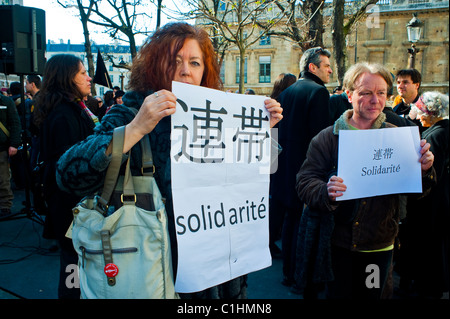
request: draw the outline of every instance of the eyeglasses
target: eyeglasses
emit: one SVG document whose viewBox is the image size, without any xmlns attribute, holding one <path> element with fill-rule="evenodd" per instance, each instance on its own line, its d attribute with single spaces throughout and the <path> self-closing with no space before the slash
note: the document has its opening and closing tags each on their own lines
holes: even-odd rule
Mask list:
<svg viewBox="0 0 450 319">
<path fill-rule="evenodd" d="M 314 51 L 312 52 L 316 53 L 320 53 L 324 52 L 323 48 L 319 47 L 313 48 Z"/>
</svg>

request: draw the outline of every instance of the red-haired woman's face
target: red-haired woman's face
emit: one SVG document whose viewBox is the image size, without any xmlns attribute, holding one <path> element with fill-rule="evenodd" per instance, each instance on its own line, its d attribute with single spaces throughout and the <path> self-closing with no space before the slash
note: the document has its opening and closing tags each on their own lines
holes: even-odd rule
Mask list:
<svg viewBox="0 0 450 319">
<path fill-rule="evenodd" d="M 197 40 L 193 39 L 186 39 L 183 46 L 177 54 L 176 61 L 176 71 L 174 77 L 174 81 L 176 81 L 196 85 L 200 85 L 201 83 L 205 67 L 204 63 L 203 54 L 199 44 Z"/>
</svg>

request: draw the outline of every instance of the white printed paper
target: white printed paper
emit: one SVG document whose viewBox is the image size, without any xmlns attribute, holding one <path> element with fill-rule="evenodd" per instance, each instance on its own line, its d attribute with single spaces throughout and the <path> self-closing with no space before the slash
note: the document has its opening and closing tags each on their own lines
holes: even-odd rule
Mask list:
<svg viewBox="0 0 450 319">
<path fill-rule="evenodd" d="M 174 209 L 178 248 L 178 265 L 175 287 L 177 292 L 186 293 L 200 291 L 254 271 L 262 269 L 271 265 L 268 228 L 269 210 L 268 202 L 269 188 L 270 147 L 271 143 L 269 120 L 269 114 L 264 106 L 265 97 L 227 93 L 202 87 L 173 82 L 172 89 L 178 100 L 176 113 L 172 115 L 171 152 L 171 166 Z"/>
<path fill-rule="evenodd" d="M 338 177 L 342 177 L 347 188 L 343 195 L 335 200 L 344 200 L 400 193 L 422 193 L 422 186 L 420 156 L 420 139 L 418 127 L 400 127 L 394 128 L 363 130 L 343 130 L 339 131 Z"/>
</svg>

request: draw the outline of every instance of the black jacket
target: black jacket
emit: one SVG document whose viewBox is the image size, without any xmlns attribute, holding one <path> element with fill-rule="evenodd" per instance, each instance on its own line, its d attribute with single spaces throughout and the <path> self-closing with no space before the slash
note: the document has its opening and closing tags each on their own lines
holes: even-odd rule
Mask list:
<svg viewBox="0 0 450 319">
<path fill-rule="evenodd" d="M 329 114 L 329 93 L 324 84 L 318 77 L 311 73 L 307 72 L 302 72 L 301 77 L 298 81 L 286 89 L 279 97 L 279 101 L 283 109 L 283 119 L 278 126 L 278 138 L 282 151 L 278 158 L 278 166 L 277 170 L 271 177 L 271 193 L 272 197 L 281 201 L 286 205 L 294 209 L 301 209 L 301 204 L 295 191 L 295 184 L 296 176 L 306 156 L 307 149 L 312 138 L 323 129 L 332 124 Z"/>
<path fill-rule="evenodd" d="M 422 234 L 427 233 L 434 236 L 448 236 L 448 226 L 450 222 L 450 214 L 449 212 L 450 204 L 449 161 L 450 163 L 449 136 L 449 119 L 444 119 L 427 128 L 422 134 L 422 138 L 427 140 L 431 145 L 430 150 L 434 156 L 434 161 L 433 166 L 436 172 L 437 184 L 432 188 L 430 193 L 423 197 L 408 201 L 408 209 L 407 222 L 414 219 L 417 224 L 417 229 L 421 229 Z M 422 215 L 425 210 L 427 213 L 426 218 Z M 424 224 L 428 225 L 425 228 Z"/>
<path fill-rule="evenodd" d="M 430 296 L 438 296 L 449 289 L 449 233 L 448 228 L 450 224 L 450 183 L 449 164 L 450 160 L 449 139 L 449 119 L 444 119 L 427 128 L 422 134 L 422 138 L 426 139 L 431 145 L 430 151 L 434 154 L 434 166 L 436 173 L 437 184 L 432 187 L 430 192 L 425 196 L 408 200 L 406 219 L 402 223 L 399 235 L 401 244 L 401 253 L 398 261 L 400 275 L 409 276 L 423 285 L 419 285 L 419 293 L 426 293 Z"/>
<path fill-rule="evenodd" d="M 65 151 L 78 142 L 83 140 L 88 136 L 93 133 L 94 123 L 90 117 L 83 111 L 79 105 L 74 102 L 66 102 L 58 105 L 49 113 L 40 129 L 40 149 L 39 160 L 45 163 L 44 179 L 45 195 L 48 204 L 49 212 L 45 222 L 44 236 L 47 238 L 63 238 L 73 218 L 72 213 L 72 209 L 82 197 L 67 193 L 58 188 L 55 175 L 56 167 L 56 163 Z"/>
<path fill-rule="evenodd" d="M 6 128 L 9 132 L 10 136 L 9 139 L 4 132 L 0 128 L 0 151 L 8 151 L 9 147 L 12 146 L 16 148 L 20 147 L 21 141 L 21 128 L 20 119 L 14 102 L 11 98 L 4 96 L 1 93 L 0 98 L 0 121 Z"/>
<path fill-rule="evenodd" d="M 327 183 L 330 172 L 337 169 L 338 161 L 339 131 L 350 129 L 349 120 L 353 114 L 353 110 L 347 110 L 335 124 L 320 132 L 312 141 L 308 152 L 308 156 L 297 176 L 297 183 L 296 188 L 299 195 L 312 210 L 317 210 L 321 212 L 334 212 L 334 228 L 332 238 L 332 244 L 352 251 L 371 250 L 381 249 L 393 244 L 398 231 L 399 209 L 401 194 L 395 194 L 376 196 L 343 201 L 331 201 L 328 196 Z M 433 166 L 430 170 L 422 173 L 422 185 L 424 194 L 436 183 L 436 174 Z M 371 129 L 392 128 L 396 126 L 385 121 L 386 117 L 382 112 L 373 125 Z M 419 196 L 413 194 L 409 196 Z"/>
<path fill-rule="evenodd" d="M 418 94 L 412 103 L 408 105 L 405 104 L 403 100 L 398 104 L 393 107 L 393 112 L 397 114 L 401 117 L 403 117 L 409 121 L 411 121 L 416 125 L 419 127 L 419 130 L 421 134 L 425 129 L 421 124 L 420 120 L 416 119 L 412 120 L 409 116 L 409 113 L 411 109 L 411 104 L 417 102 L 418 98 L 419 100 L 420 95 Z"/>
<path fill-rule="evenodd" d="M 344 92 L 340 94 L 335 94 L 331 95 L 329 102 L 329 108 L 330 120 L 333 124 L 346 110 L 353 108 L 351 104 L 348 100 L 348 95 Z"/>
</svg>

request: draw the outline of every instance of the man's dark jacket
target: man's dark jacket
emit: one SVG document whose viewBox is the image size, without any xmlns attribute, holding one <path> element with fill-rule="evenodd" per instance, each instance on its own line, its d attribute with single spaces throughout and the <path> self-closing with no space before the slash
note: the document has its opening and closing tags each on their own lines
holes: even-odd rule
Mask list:
<svg viewBox="0 0 450 319">
<path fill-rule="evenodd" d="M 416 103 L 420 96 L 420 94 L 418 94 L 412 103 L 407 106 L 403 100 L 398 104 L 393 107 L 393 112 L 406 119 L 412 122 L 419 127 L 420 134 L 421 133 L 426 129 L 421 125 L 421 123 L 419 119 L 412 119 L 409 117 L 409 113 L 411 109 L 411 104 Z"/>
<path fill-rule="evenodd" d="M 313 137 L 323 129 L 332 124 L 329 115 L 329 99 L 330 95 L 320 78 L 309 72 L 302 72 L 301 77 L 298 81 L 286 89 L 279 97 L 279 101 L 283 109 L 283 119 L 278 125 L 278 130 L 279 144 L 283 148 L 278 158 L 278 166 L 277 170 L 271 177 L 271 192 L 272 198 L 282 201 L 287 206 L 294 209 L 301 209 L 301 203 L 295 190 L 296 175 L 305 159 L 307 150 L 310 142 Z"/>
<path fill-rule="evenodd" d="M 14 102 L 11 98 L 4 96 L 0 93 L 0 120 L 8 131 L 11 137 L 9 137 L 0 129 L 0 151 L 8 151 L 10 146 L 17 148 L 21 145 L 21 128 L 20 119 Z"/>
</svg>

